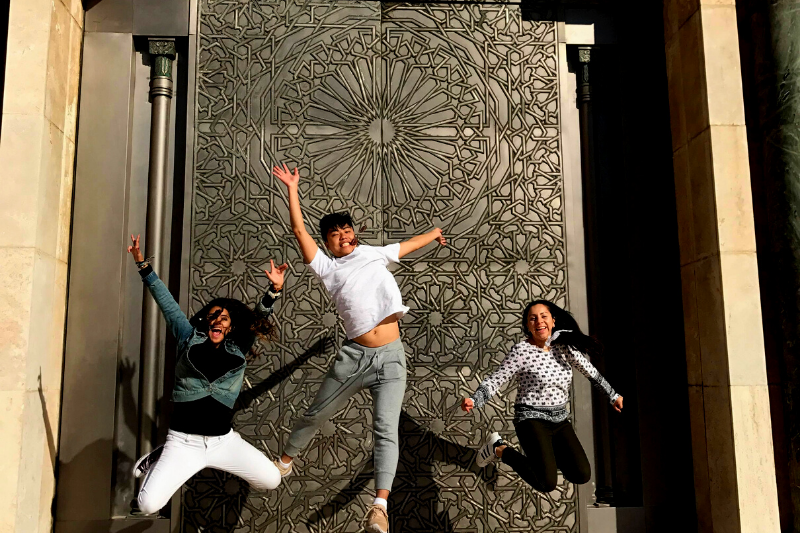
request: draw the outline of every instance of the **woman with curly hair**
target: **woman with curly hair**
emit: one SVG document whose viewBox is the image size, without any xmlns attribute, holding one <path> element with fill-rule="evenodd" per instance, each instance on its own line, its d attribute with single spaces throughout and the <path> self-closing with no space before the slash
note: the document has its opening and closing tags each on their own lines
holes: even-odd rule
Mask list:
<svg viewBox="0 0 800 533">
<path fill-rule="evenodd" d="M 585 356 L 599 353 L 601 347 L 596 340 L 582 333 L 577 323 L 570 313 L 550 301 L 536 300 L 527 305 L 522 315 L 522 327 L 528 339 L 513 346 L 498 370 L 486 378 L 471 397 L 463 399 L 461 407 L 464 411 L 483 407 L 508 380 L 517 377 L 518 387 L 515 408 L 514 426 L 524 455 L 506 444 L 497 432 L 491 433 L 477 455 L 476 463 L 482 467 L 498 457 L 535 489 L 542 492 L 550 492 L 556 488 L 558 467 L 566 479 L 577 484 L 589 482 L 591 475 L 591 467 L 569 419 L 567 404 L 569 399 L 573 367 L 585 375 L 608 399 L 617 412 L 622 411 L 623 397 L 617 394 Z"/>
<path fill-rule="evenodd" d="M 274 464 L 260 451 L 244 440 L 232 428 L 233 406 L 241 390 L 246 365 L 256 338 L 268 339 L 273 336 L 275 327 L 269 319 L 275 302 L 281 295 L 286 264 L 276 267 L 270 260 L 270 271 L 264 271 L 272 284 L 253 311 L 239 300 L 216 297 L 190 319 L 186 317 L 166 287 L 143 256 L 139 246 L 139 237 L 131 235 L 132 245 L 127 248 L 136 262 L 142 279 L 164 315 L 168 328 L 178 341 L 178 353 L 172 397 L 174 407 L 166 443 L 138 460 L 134 468 L 135 477 L 146 475 L 137 498 L 139 510 L 146 515 L 158 512 L 184 483 L 204 467 L 227 471 L 244 479 L 257 490 L 275 489 L 280 483 L 280 475 Z"/>
</svg>

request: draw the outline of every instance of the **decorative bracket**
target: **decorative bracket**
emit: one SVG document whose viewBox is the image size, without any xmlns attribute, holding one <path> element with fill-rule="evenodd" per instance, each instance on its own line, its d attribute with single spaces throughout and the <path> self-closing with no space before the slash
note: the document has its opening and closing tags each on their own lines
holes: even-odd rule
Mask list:
<svg viewBox="0 0 800 533">
<path fill-rule="evenodd" d="M 148 42 L 148 51 L 153 60 L 153 77 L 165 77 L 171 79 L 172 75 L 172 63 L 176 56 L 176 45 L 174 39 L 166 39 L 161 38 L 157 39 L 150 39 Z"/>
<path fill-rule="evenodd" d="M 589 66 L 591 59 L 591 47 L 578 47 L 578 60 L 580 66 L 577 93 L 578 91 L 578 102 L 589 102 L 591 99 L 591 89 L 589 71 Z"/>
</svg>

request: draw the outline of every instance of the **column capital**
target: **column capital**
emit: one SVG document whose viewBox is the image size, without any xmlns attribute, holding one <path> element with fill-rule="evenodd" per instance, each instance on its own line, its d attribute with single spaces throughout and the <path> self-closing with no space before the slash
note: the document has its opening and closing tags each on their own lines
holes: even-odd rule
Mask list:
<svg viewBox="0 0 800 533">
<path fill-rule="evenodd" d="M 577 48 L 578 56 L 579 68 L 577 73 L 578 81 L 577 93 L 579 102 L 591 102 L 591 90 L 589 66 L 590 65 L 592 48 L 589 46 L 581 46 Z"/>
<path fill-rule="evenodd" d="M 173 60 L 176 55 L 176 45 L 174 39 L 160 38 L 152 38 L 148 40 L 148 54 L 156 56 L 166 56 Z"/>
<path fill-rule="evenodd" d="M 176 44 L 174 39 L 166 38 L 152 38 L 148 40 L 148 52 L 151 56 L 152 71 L 151 82 L 151 96 L 162 94 L 172 97 L 172 64 L 176 57 Z"/>
</svg>

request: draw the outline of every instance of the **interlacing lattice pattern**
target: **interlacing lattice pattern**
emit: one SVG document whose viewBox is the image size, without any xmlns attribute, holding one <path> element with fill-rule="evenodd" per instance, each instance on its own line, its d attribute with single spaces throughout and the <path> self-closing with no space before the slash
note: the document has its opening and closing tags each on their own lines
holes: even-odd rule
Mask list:
<svg viewBox="0 0 800 533">
<path fill-rule="evenodd" d="M 464 415 L 457 407 L 520 337 L 519 314 L 528 299 L 543 297 L 566 303 L 566 276 L 555 28 L 552 22 L 521 22 L 518 6 L 496 4 L 410 5 L 373 2 L 313 0 L 202 0 L 199 19 L 197 127 L 190 295 L 193 310 L 217 294 L 254 301 L 267 285 L 262 270 L 270 258 L 291 263 L 286 293 L 277 308 L 281 339 L 263 347 L 264 357 L 248 370 L 245 387 L 257 387 L 241 400 L 235 428 L 273 458 L 280 452 L 294 420 L 308 406 L 334 352 L 345 338 L 330 301 L 303 265 L 290 229 L 284 187 L 269 173 L 278 161 L 301 167 L 301 201 L 311 229 L 326 212 L 347 208 L 366 227 L 361 240 L 374 245 L 395 242 L 438 226 L 444 228 L 450 246 L 425 248 L 393 269 L 411 312 L 401 325 L 408 352 L 408 386 L 401 425 L 401 459 L 389 506 L 392 531 L 576 531 L 576 489 L 565 481 L 550 495 L 537 494 L 504 466 L 476 469 L 472 453 L 490 428 L 512 436 L 513 393 L 495 398 L 481 415 Z M 319 532 L 356 531 L 371 497 L 371 400 L 365 392 L 355 398 L 326 425 L 297 464 L 298 472 L 271 493 L 251 493 L 242 481 L 215 471 L 204 471 L 187 486 L 183 498 L 184 531 Z"/>
</svg>

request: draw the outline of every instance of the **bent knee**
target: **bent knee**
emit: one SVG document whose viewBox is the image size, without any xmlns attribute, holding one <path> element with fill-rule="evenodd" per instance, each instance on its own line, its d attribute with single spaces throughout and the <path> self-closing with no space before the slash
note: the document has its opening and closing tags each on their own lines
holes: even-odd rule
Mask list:
<svg viewBox="0 0 800 533">
<path fill-rule="evenodd" d="M 260 491 L 274 490 L 280 485 L 281 479 L 280 473 L 279 473 L 276 467 L 274 471 L 266 472 L 256 480 L 250 482 L 250 484 L 253 489 Z"/>
<path fill-rule="evenodd" d="M 542 492 L 544 492 L 548 493 L 554 490 L 557 486 L 557 480 L 554 478 L 548 478 L 543 481 L 542 485 Z"/>
<path fill-rule="evenodd" d="M 139 509 L 143 514 L 148 515 L 157 513 L 166 503 L 158 501 L 156 499 L 149 495 L 145 492 L 140 492 L 137 498 L 137 502 Z"/>
<path fill-rule="evenodd" d="M 584 484 L 589 482 L 591 478 L 591 472 L 590 468 L 586 468 L 573 473 L 569 476 L 567 478 L 569 481 L 575 484 Z"/>
<path fill-rule="evenodd" d="M 555 469 L 548 469 L 543 472 L 540 471 L 536 477 L 538 487 L 534 487 L 541 492 L 548 493 L 554 490 L 558 484 L 558 475 Z"/>
</svg>

